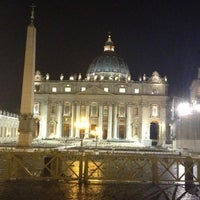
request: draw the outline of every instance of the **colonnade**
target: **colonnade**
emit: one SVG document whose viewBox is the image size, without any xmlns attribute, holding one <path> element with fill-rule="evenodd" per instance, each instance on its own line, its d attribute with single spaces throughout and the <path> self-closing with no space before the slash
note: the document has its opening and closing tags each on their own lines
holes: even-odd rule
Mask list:
<svg viewBox="0 0 200 200">
<path fill-rule="evenodd" d="M 68 116 L 70 129 L 69 130 L 69 138 L 79 138 L 80 136 L 79 128 L 76 126 L 76 122 L 80 121 L 81 117 L 85 117 L 89 125 L 93 124 L 97 126 L 102 132 L 104 127 L 106 129 L 107 135 L 107 139 L 119 139 L 119 126 L 120 122 L 124 128 L 124 139 L 131 140 L 133 136 L 133 129 L 132 125 L 133 119 L 133 105 L 129 104 L 125 105 L 125 108 L 123 117 L 119 117 L 119 109 L 117 104 L 108 104 L 107 107 L 108 110 L 106 116 L 103 110 L 103 104 L 98 104 L 98 112 L 97 116 L 91 116 L 90 109 L 91 109 L 90 105 L 85 104 L 85 114 L 81 113 L 81 108 L 82 104 L 76 102 L 71 104 L 71 109 L 70 116 Z M 55 136 L 57 138 L 61 138 L 63 134 L 62 135 L 63 129 L 63 124 L 65 123 L 64 118 L 63 112 L 64 108 L 62 107 L 65 105 L 60 102 L 56 103 L 57 107 L 57 112 L 51 116 L 50 110 L 46 102 L 42 102 L 40 106 L 41 110 L 40 115 L 35 117 L 38 117 L 40 121 L 40 137 L 44 138 L 48 137 L 49 128 L 48 125 L 50 121 L 54 120 L 56 125 L 56 129 Z M 85 128 L 85 138 L 89 138 L 90 133 L 91 129 L 91 125 Z M 107 120 L 107 127 L 103 126 L 103 122 L 105 115 Z M 100 134 L 99 137 L 101 139 L 103 138 L 103 134 Z"/>
</svg>

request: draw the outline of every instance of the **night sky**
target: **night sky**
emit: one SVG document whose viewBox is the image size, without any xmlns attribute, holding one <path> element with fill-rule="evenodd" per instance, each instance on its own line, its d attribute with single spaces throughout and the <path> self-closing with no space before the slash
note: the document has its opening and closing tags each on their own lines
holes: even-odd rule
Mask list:
<svg viewBox="0 0 200 200">
<path fill-rule="evenodd" d="M 95 0 L 75 1 L 59 0 L 55 1 L 43 0 L 39 1 L 34 1 L 36 5 L 35 14 L 35 25 L 37 29 L 37 42 L 36 69 L 41 71 L 43 75 L 50 73 L 50 79 L 58 79 L 62 72 L 67 79 L 71 74 L 80 73 L 85 74 L 89 65 L 95 57 L 102 53 L 104 44 L 110 30 L 117 55 L 122 57 L 129 67 L 133 80 L 138 80 L 139 76 L 145 74 L 150 77 L 152 72 L 156 70 L 163 76 L 167 75 L 169 86 L 169 96 L 187 96 L 192 79 L 197 78 L 197 70 L 200 65 L 200 2 L 193 0 L 136 0 L 132 1 L 120 0 L 115 0 L 99 1 Z M 26 35 L 27 26 L 30 22 L 30 6 L 33 1 L 23 0 L 1 0 L 0 7 L 0 76 L 0 109 L 18 113 L 20 108 L 23 67 Z"/>
</svg>

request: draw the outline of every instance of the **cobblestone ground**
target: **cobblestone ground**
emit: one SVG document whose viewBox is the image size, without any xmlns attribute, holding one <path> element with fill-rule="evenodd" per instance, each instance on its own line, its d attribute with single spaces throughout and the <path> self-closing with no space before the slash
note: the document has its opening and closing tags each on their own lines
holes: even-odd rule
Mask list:
<svg viewBox="0 0 200 200">
<path fill-rule="evenodd" d="M 0 182 L 0 199 L 3 200 L 166 200 L 200 200 L 200 188 L 196 187 L 192 188 L 189 192 L 185 192 L 184 186 L 172 185 L 163 185 L 141 184 L 98 184 L 80 185 L 76 183 L 68 183 L 53 181 L 42 181 L 44 182 L 36 181 L 8 181 Z"/>
</svg>

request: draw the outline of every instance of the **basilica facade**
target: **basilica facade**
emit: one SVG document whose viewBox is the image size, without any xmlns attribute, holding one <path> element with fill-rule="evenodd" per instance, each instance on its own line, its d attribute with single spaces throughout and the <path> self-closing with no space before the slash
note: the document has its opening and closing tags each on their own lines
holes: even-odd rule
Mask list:
<svg viewBox="0 0 200 200">
<path fill-rule="evenodd" d="M 39 71 L 35 71 L 34 111 L 34 117 L 36 121 L 36 128 L 35 137 L 44 138 L 90 138 L 97 137 L 103 140 L 115 140 L 138 141 L 146 146 L 157 145 L 164 145 L 166 136 L 166 108 L 168 97 L 168 86 L 166 77 L 161 77 L 158 72 L 154 71 L 151 76 L 144 75 L 137 81 L 131 79 L 131 74 L 127 65 L 115 52 L 115 47 L 110 35 L 109 35 L 104 47 L 102 55 L 95 58 L 88 67 L 87 74 L 83 77 L 81 74 L 67 77 L 62 73 L 59 80 L 51 80 L 49 74 L 44 75 Z"/>
</svg>

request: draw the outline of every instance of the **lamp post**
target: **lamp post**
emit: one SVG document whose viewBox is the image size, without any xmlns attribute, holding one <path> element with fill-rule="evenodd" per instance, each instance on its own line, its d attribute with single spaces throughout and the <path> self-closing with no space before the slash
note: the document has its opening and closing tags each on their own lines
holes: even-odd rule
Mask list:
<svg viewBox="0 0 200 200">
<path fill-rule="evenodd" d="M 80 133 L 81 145 L 81 149 L 83 146 L 83 140 L 85 133 L 85 129 L 84 128 L 80 128 Z"/>
<path fill-rule="evenodd" d="M 76 123 L 77 128 L 79 128 L 79 133 L 80 135 L 79 136 L 81 140 L 81 149 L 83 149 L 83 141 L 85 133 L 85 129 L 89 127 L 89 124 L 86 118 L 85 117 L 81 117 L 80 121 Z"/>
</svg>

